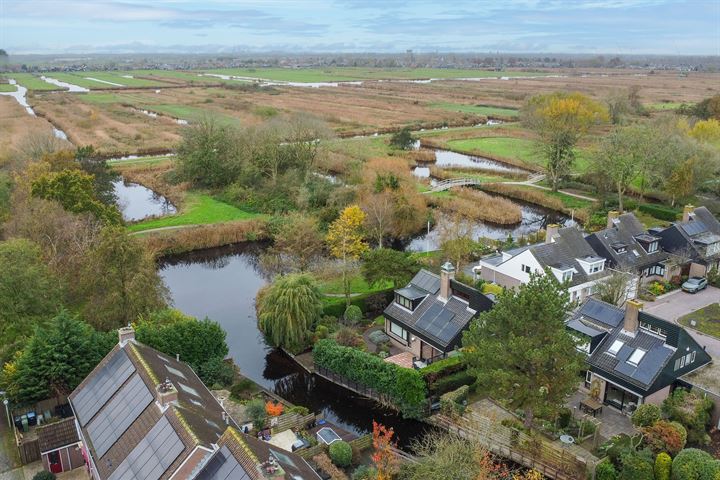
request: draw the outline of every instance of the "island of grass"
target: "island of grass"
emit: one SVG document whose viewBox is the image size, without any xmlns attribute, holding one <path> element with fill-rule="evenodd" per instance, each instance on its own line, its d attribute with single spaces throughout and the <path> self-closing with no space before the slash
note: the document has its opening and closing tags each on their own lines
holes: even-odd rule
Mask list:
<svg viewBox="0 0 720 480">
<path fill-rule="evenodd" d="M 60 90 L 65 90 L 65 88 L 48 83 L 41 79 L 39 75 L 28 73 L 9 73 L 4 75 L 5 78 L 14 79 L 19 84 L 29 90 L 39 91 Z"/>
<path fill-rule="evenodd" d="M 13 92 L 17 91 L 17 87 L 16 85 L 6 84 L 0 84 L 0 92 Z"/>
<path fill-rule="evenodd" d="M 517 117 L 519 113 L 518 109 L 486 105 L 471 105 L 446 102 L 438 102 L 430 105 L 431 107 L 449 111 L 487 116 L 508 117 Z"/>
<path fill-rule="evenodd" d="M 695 311 L 679 318 L 678 322 L 682 325 L 695 329 L 703 333 L 714 337 L 720 339 L 720 303 L 715 303 Z"/>
<path fill-rule="evenodd" d="M 263 216 L 262 215 L 244 211 L 238 208 L 215 199 L 207 194 L 195 192 L 187 192 L 181 210 L 178 214 L 145 220 L 128 226 L 129 232 L 140 232 L 165 228 L 211 224 L 241 220 L 247 220 Z"/>
</svg>

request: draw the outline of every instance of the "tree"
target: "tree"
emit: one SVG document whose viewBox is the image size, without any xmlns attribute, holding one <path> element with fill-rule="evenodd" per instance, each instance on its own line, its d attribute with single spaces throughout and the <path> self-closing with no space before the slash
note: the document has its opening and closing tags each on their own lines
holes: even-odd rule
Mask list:
<svg viewBox="0 0 720 480">
<path fill-rule="evenodd" d="M 633 279 L 632 275 L 626 272 L 617 271 L 613 271 L 611 275 L 598 282 L 595 286 L 595 293 L 601 301 L 618 306 L 622 306 L 627 299 L 628 295 L 629 283 Z"/>
<path fill-rule="evenodd" d="M 689 135 L 700 142 L 708 143 L 716 145 L 720 143 L 720 121 L 711 117 L 710 119 L 697 121 L 691 130 L 690 129 Z"/>
<path fill-rule="evenodd" d="M 280 256 L 279 260 L 286 270 L 292 270 L 296 268 L 302 272 L 306 271 L 314 261 L 322 255 L 324 247 L 324 240 L 320 232 L 318 220 L 314 217 L 297 213 L 289 214 L 274 236 L 274 243 L 272 249 L 273 254 Z"/>
<path fill-rule="evenodd" d="M 639 406 L 632 415 L 631 420 L 636 427 L 648 427 L 654 424 L 662 418 L 662 413 L 660 407 L 654 404 L 646 403 Z"/>
<path fill-rule="evenodd" d="M 459 214 L 452 216 L 443 216 L 438 226 L 439 232 L 440 247 L 444 256 L 450 260 L 455 265 L 456 271 L 461 272 L 461 265 L 467 261 L 475 249 L 476 243 L 471 239 L 472 231 L 471 224 Z"/>
<path fill-rule="evenodd" d="M 61 304 L 62 294 L 58 280 L 44 264 L 39 247 L 26 239 L 12 239 L 0 243 L 0 363 L 9 359 L 15 351 L 20 350 L 25 341 L 32 333 L 35 327 L 43 324 L 57 312 Z"/>
<path fill-rule="evenodd" d="M 653 456 L 647 451 L 641 451 L 639 452 L 629 452 L 621 456 L 621 462 L 622 466 L 617 480 L 654 480 L 654 469 Z"/>
<path fill-rule="evenodd" d="M 127 233 L 124 228 L 117 226 L 103 228 L 97 241 L 88 254 L 79 281 L 82 286 L 84 298 L 84 315 L 92 325 L 101 330 L 111 330 L 128 324 L 136 320 L 140 315 L 147 314 L 166 305 L 168 296 L 167 290 L 156 269 L 154 260 L 139 241 Z"/>
<path fill-rule="evenodd" d="M 322 315 L 322 299 L 321 294 L 313 278 L 306 274 L 290 274 L 278 278 L 263 295 L 259 296 L 257 303 L 259 328 L 270 340 L 274 346 L 288 349 L 292 352 L 298 352 L 306 346 L 308 335 L 313 326 Z"/>
<path fill-rule="evenodd" d="M 696 161 L 693 157 L 681 163 L 674 168 L 667 181 L 665 191 L 671 196 L 671 205 L 674 206 L 677 200 L 688 197 L 693 193 L 696 181 L 695 173 L 696 165 Z"/>
<path fill-rule="evenodd" d="M 720 120 L 720 95 L 714 95 L 714 96 L 703 100 L 695 105 L 689 106 L 681 105 L 680 113 L 697 117 L 703 120 L 714 118 L 715 119 Z"/>
<path fill-rule="evenodd" d="M 390 139 L 390 145 L 396 148 L 403 150 L 408 150 L 412 148 L 416 140 L 413 136 L 409 128 L 406 127 L 393 134 Z"/>
<path fill-rule="evenodd" d="M 663 420 L 659 420 L 652 425 L 643 428 L 644 440 L 645 444 L 656 454 L 663 452 L 667 452 L 672 456 L 677 455 L 685 446 L 687 438 L 687 432 L 685 428 L 677 422 L 670 422 Z"/>
<path fill-rule="evenodd" d="M 552 273 L 547 271 L 543 274 L 531 274 L 529 283 L 521 285 L 517 290 L 502 294 L 493 309 L 480 315 L 463 337 L 464 355 L 468 361 L 470 372 L 477 377 L 479 385 L 495 398 L 507 399 L 514 408 L 521 408 L 525 413 L 525 427 L 531 427 L 536 409 L 542 408 L 558 409 L 577 386 L 579 373 L 584 363 L 583 357 L 575 348 L 576 342 L 567 331 L 564 323 L 570 308 L 569 295 L 566 288 L 557 281 Z"/>
<path fill-rule="evenodd" d="M 110 343 L 83 321 L 64 310 L 42 327 L 37 329 L 17 361 L 16 389 L 17 393 L 16 403 L 32 403 L 46 399 L 52 396 L 58 397 L 70 394 L 109 351 L 114 343 L 114 336 Z"/>
<path fill-rule="evenodd" d="M 260 430 L 264 428 L 266 423 L 267 417 L 267 413 L 265 409 L 265 405 L 261 399 L 254 399 L 247 403 L 245 407 L 245 411 L 249 418 L 252 422 L 253 426 L 256 430 Z"/>
<path fill-rule="evenodd" d="M 715 459 L 708 453 L 698 449 L 690 448 L 684 450 L 677 455 L 673 461 L 671 476 L 672 480 L 716 480 L 720 474 L 720 460 Z"/>
<path fill-rule="evenodd" d="M 329 455 L 333 463 L 337 466 L 342 467 L 346 467 L 350 465 L 352 461 L 352 448 L 349 443 L 341 440 L 332 443 L 329 448 Z"/>
<path fill-rule="evenodd" d="M 43 174 L 32 182 L 31 189 L 32 195 L 36 197 L 59 202 L 65 210 L 75 213 L 89 212 L 105 222 L 113 224 L 121 223 L 122 217 L 116 205 L 105 205 L 96 198 L 94 177 L 77 169 L 65 169 L 60 171 Z"/>
<path fill-rule="evenodd" d="M 360 257 L 368 248 L 367 244 L 363 239 L 362 228 L 365 218 L 364 212 L 356 205 L 352 205 L 345 208 L 337 219 L 330 225 L 326 239 L 328 245 L 331 253 L 334 257 L 341 260 L 343 269 L 342 276 L 344 290 L 346 301 L 346 305 L 350 305 L 350 284 L 348 276 L 349 263 L 352 261 L 357 261 Z"/>
<path fill-rule="evenodd" d="M 594 125 L 607 122 L 609 118 L 608 113 L 604 106 L 580 93 L 558 93 L 536 95 L 530 99 L 524 107 L 523 114 L 525 123 L 538 134 L 541 148 L 546 159 L 546 169 L 553 191 L 557 191 L 560 181 L 570 173 L 575 157 L 574 148 L 582 136 Z"/>
<path fill-rule="evenodd" d="M 394 432 L 393 428 L 388 428 L 381 424 L 373 421 L 373 452 L 371 458 L 377 470 L 377 480 L 391 480 L 398 468 L 399 460 L 394 451 L 397 446 L 397 442 L 393 440 Z"/>
<path fill-rule="evenodd" d="M 229 127 L 220 124 L 216 118 L 208 116 L 197 121 L 182 131 L 183 139 L 178 149 L 177 170 L 180 178 L 190 182 L 196 187 L 221 187 L 232 183 L 236 177 L 240 167 L 239 163 L 237 133 Z"/>
<path fill-rule="evenodd" d="M 393 231 L 393 224 L 394 208 L 392 196 L 389 192 L 381 192 L 367 195 L 362 200 L 361 207 L 365 214 L 365 227 L 370 237 L 374 239 L 377 246 L 381 249 L 383 248 L 383 239 Z"/>
<path fill-rule="evenodd" d="M 391 282 L 395 288 L 406 284 L 419 269 L 420 267 L 416 261 L 408 253 L 390 249 L 381 248 L 366 252 L 363 257 L 362 272 L 364 279 L 371 285 L 380 285 L 386 282 Z"/>
</svg>

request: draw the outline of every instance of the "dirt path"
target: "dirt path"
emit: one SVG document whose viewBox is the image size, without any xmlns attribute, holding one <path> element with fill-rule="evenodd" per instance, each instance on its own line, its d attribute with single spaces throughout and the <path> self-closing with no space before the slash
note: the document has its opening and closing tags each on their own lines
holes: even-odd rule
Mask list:
<svg viewBox="0 0 720 480">
<path fill-rule="evenodd" d="M 133 232 L 130 233 L 130 235 L 139 235 L 143 234 L 169 230 L 175 230 L 203 226 L 203 224 L 188 224 L 190 225 L 185 225 L 169 226 L 161 227 L 150 229 Z M 208 223 L 204 225 L 209 225 Z"/>
<path fill-rule="evenodd" d="M 549 187 L 538 185 L 537 183 L 545 179 L 545 174 L 533 176 L 526 181 L 516 182 L 503 182 L 504 184 L 509 185 L 513 185 L 528 186 L 548 191 L 553 190 Z M 564 190 L 558 190 L 560 193 L 576 198 L 588 201 L 595 202 L 598 200 L 595 198 L 571 192 Z"/>
</svg>

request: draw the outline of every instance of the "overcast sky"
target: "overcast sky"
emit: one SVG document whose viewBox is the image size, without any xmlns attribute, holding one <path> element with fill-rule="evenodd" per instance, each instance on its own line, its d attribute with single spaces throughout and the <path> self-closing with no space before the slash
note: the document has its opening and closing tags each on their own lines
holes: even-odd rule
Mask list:
<svg viewBox="0 0 720 480">
<path fill-rule="evenodd" d="M 664 54 L 693 54 L 720 55 L 720 0 L 406 0 L 197 0 L 0 0 L 0 47 L 12 53 L 111 52 L 160 52 L 268 51 L 399 52 L 409 49 L 420 51 L 439 51 Z"/>
</svg>

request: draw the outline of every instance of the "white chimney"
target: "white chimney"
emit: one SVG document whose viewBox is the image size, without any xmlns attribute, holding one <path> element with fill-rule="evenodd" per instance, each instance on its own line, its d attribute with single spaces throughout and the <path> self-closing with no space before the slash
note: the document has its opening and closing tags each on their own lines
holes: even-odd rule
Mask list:
<svg viewBox="0 0 720 480">
<path fill-rule="evenodd" d="M 560 226 L 557 224 L 549 224 L 546 228 L 545 243 L 548 244 L 552 243 L 552 241 L 553 237 L 557 236 L 559 232 Z"/>
<path fill-rule="evenodd" d="M 691 220 L 694 214 L 694 209 L 696 208 L 692 205 L 686 205 L 683 210 L 683 216 L 682 220 L 683 222 L 687 222 Z"/>
<path fill-rule="evenodd" d="M 607 228 L 609 229 L 614 227 L 615 225 L 615 221 L 619 218 L 620 214 L 620 212 L 618 211 L 612 210 L 608 212 L 607 221 Z"/>
<path fill-rule="evenodd" d="M 441 266 L 440 285 L 440 292 L 439 299 L 446 301 L 450 298 L 451 294 L 451 289 L 450 282 L 455 276 L 455 269 L 451 262 L 447 262 Z"/>
<path fill-rule="evenodd" d="M 123 327 L 118 329 L 118 333 L 119 343 L 122 348 L 127 342 L 131 340 L 135 340 L 135 331 L 132 326 L 128 325 L 127 327 Z"/>
</svg>

